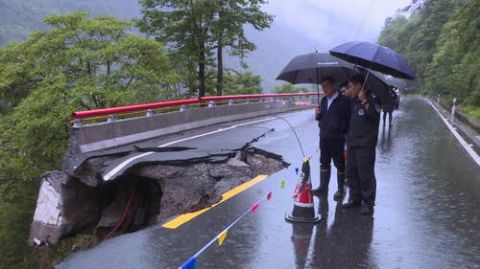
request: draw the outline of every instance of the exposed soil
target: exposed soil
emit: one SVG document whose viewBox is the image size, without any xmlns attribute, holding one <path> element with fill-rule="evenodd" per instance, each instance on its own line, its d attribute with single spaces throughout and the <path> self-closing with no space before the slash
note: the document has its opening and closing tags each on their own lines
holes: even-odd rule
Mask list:
<svg viewBox="0 0 480 269">
<path fill-rule="evenodd" d="M 269 175 L 288 166 L 280 156 L 254 148 L 247 148 L 238 152 L 236 156 L 224 162 L 189 162 L 182 164 L 144 164 L 134 168 L 121 178 L 110 183 L 99 185 L 99 205 L 101 209 L 101 214 L 97 226 L 97 235 L 102 239 L 127 232 L 132 232 L 146 227 L 153 224 L 162 222 L 175 215 L 198 210 L 209 206 L 219 201 L 223 193 L 261 174 Z"/>
</svg>

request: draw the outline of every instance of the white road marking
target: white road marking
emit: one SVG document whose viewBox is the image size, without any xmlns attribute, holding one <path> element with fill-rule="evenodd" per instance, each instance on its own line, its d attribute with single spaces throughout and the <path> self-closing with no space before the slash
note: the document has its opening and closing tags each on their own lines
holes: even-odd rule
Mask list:
<svg viewBox="0 0 480 269">
<path fill-rule="evenodd" d="M 271 120 L 275 120 L 277 118 L 270 117 L 264 119 L 233 125 L 229 127 L 224 128 L 220 128 L 214 131 L 209 132 L 197 135 L 190 137 L 177 140 L 162 144 L 158 146 L 160 148 L 169 146 L 175 144 L 202 137 L 218 133 L 234 129 L 238 127 L 249 125 Z M 135 160 L 152 154 L 155 152 L 146 152 L 125 160 L 111 170 L 103 177 L 104 181 L 109 181 L 115 175 L 129 164 Z"/>
<path fill-rule="evenodd" d="M 469 145 L 451 125 L 444 117 L 441 113 L 430 100 L 427 100 L 433 108 L 438 114 L 442 120 L 446 125 L 455 137 L 466 151 L 472 158 L 477 164 L 479 167 L 480 165 L 480 157 Z"/>
</svg>

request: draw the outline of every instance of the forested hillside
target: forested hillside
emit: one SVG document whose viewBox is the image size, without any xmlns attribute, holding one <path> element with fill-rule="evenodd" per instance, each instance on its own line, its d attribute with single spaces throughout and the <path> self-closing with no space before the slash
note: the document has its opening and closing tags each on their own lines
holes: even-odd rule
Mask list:
<svg viewBox="0 0 480 269">
<path fill-rule="evenodd" d="M 83 9 L 88 10 L 91 15 L 103 15 L 107 14 L 121 18 L 130 18 L 139 16 L 140 12 L 139 4 L 137 0 L 39 0 L 0 0 L 0 47 L 8 42 L 26 39 L 30 33 L 46 27 L 41 21 L 45 16 L 57 13 L 65 13 Z"/>
<path fill-rule="evenodd" d="M 387 19 L 380 37 L 379 42 L 400 52 L 406 56 L 418 76 L 417 85 L 422 92 L 434 96 L 440 96 L 449 103 L 455 96 L 460 102 L 463 110 L 475 116 L 480 118 L 480 17 L 480 0 L 430 0 L 408 18 L 402 15 Z"/>
<path fill-rule="evenodd" d="M 9 42 L 21 40 L 25 40 L 31 32 L 47 28 L 42 22 L 43 17 L 56 13 L 66 13 L 82 9 L 88 10 L 91 16 L 106 14 L 124 19 L 137 18 L 141 16 L 140 6 L 138 0 L 44 0 L 40 1 L 34 0 L 0 0 L 0 47 Z M 298 54 L 312 52 L 315 45 L 320 45 L 315 41 L 311 40 L 299 33 L 289 29 L 280 18 L 276 18 L 270 28 L 259 33 L 250 27 L 246 27 L 246 34 L 256 45 L 257 49 L 246 56 L 245 61 L 252 72 L 261 76 L 263 91 L 270 92 L 274 86 L 280 84 L 275 78 L 281 70 L 283 66 L 287 64 L 290 59 Z M 237 59 L 226 55 L 225 68 L 242 72 L 242 67 Z"/>
</svg>

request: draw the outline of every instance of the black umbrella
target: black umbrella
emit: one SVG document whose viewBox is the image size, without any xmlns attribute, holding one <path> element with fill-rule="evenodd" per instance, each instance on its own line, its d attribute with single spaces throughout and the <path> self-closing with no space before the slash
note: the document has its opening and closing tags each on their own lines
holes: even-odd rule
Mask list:
<svg viewBox="0 0 480 269">
<path fill-rule="evenodd" d="M 356 41 L 354 42 L 348 42 L 338 46 L 331 50 L 330 49 L 330 54 L 356 65 L 359 65 L 364 67 L 400 78 L 409 79 L 414 79 L 415 75 L 409 66 L 403 56 L 391 49 L 377 44 L 366 42 L 360 42 Z"/>
<path fill-rule="evenodd" d="M 319 85 L 323 78 L 331 76 L 338 81 L 347 80 L 353 73 L 352 65 L 327 53 L 321 53 L 315 52 L 297 56 L 290 61 L 281 72 L 276 79 L 287 81 L 293 84 L 301 84 L 306 83 Z M 318 86 L 316 91 L 319 91 Z"/>
<path fill-rule="evenodd" d="M 329 76 L 338 81 L 346 80 L 351 76 L 352 66 L 351 64 L 333 56 L 327 53 L 320 53 L 316 52 L 297 56 L 288 63 L 278 76 L 277 79 L 287 81 L 294 84 L 308 83 L 315 84 L 320 84 L 322 79 Z"/>
<path fill-rule="evenodd" d="M 365 82 L 365 88 L 370 90 L 374 95 L 380 99 L 381 104 L 384 104 L 389 97 L 389 94 L 388 96 L 390 85 L 384 79 L 382 74 L 378 72 L 366 69 L 359 67 L 354 68 L 359 71 L 359 73 L 368 78 Z"/>
<path fill-rule="evenodd" d="M 357 68 L 352 64 L 342 60 L 327 53 L 320 53 L 316 52 L 297 56 L 291 60 L 278 76 L 277 79 L 287 81 L 293 84 L 301 84 L 305 83 L 312 84 L 320 84 L 323 78 L 328 77 L 332 77 L 337 81 L 346 81 L 354 75 L 359 73 L 358 71 L 366 72 L 357 67 Z M 372 75 L 365 87 L 372 89 L 376 95 L 383 96 L 383 91 L 388 91 L 388 85 L 376 75 Z M 319 91 L 318 86 L 316 91 Z"/>
</svg>

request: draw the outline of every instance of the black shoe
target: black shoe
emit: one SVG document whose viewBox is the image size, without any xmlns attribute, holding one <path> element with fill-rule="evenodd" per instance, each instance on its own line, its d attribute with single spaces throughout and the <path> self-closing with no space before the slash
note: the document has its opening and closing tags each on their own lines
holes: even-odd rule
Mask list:
<svg viewBox="0 0 480 269">
<path fill-rule="evenodd" d="M 372 215 L 374 211 L 374 210 L 373 206 L 363 203 L 361 206 L 360 213 L 362 215 Z"/>
<path fill-rule="evenodd" d="M 333 197 L 335 201 L 339 201 L 343 199 L 344 195 L 344 191 L 342 190 L 337 190 L 337 191 L 334 195 Z"/>
<path fill-rule="evenodd" d="M 361 206 L 361 201 L 353 201 L 349 200 L 349 201 L 343 204 L 342 207 L 345 208 L 356 208 Z"/>
</svg>

